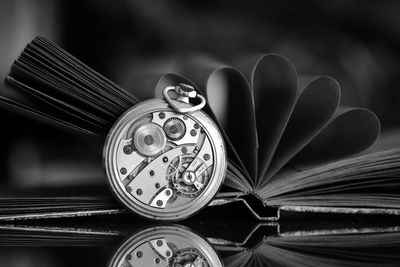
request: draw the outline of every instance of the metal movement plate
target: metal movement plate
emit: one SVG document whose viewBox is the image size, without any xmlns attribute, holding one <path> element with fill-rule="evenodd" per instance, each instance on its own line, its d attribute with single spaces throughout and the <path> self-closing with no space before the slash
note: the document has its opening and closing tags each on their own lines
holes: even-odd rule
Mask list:
<svg viewBox="0 0 400 267">
<path fill-rule="evenodd" d="M 184 219 L 198 211 L 209 203 L 222 185 L 226 170 L 226 153 L 223 139 L 215 123 L 201 110 L 188 113 L 180 113 L 172 109 L 170 105 L 163 99 L 153 99 L 141 103 L 128 110 L 115 124 L 111 130 L 105 144 L 104 151 L 104 164 L 109 183 L 119 200 L 128 208 L 138 214 L 149 219 L 174 221 Z M 192 108 L 191 104 L 173 100 L 182 108 Z"/>
<path fill-rule="evenodd" d="M 109 267 L 159 266 L 202 267 L 223 267 L 222 262 L 218 255 L 208 242 L 198 235 L 183 227 L 173 226 L 160 226 L 158 227 L 151 227 L 136 234 L 131 237 L 120 246 L 114 254 L 109 264 Z"/>
</svg>

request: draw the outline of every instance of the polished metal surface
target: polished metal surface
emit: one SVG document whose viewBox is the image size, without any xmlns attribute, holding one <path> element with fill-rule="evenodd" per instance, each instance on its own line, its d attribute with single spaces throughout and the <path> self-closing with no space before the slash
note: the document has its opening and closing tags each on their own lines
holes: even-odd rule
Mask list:
<svg viewBox="0 0 400 267">
<path fill-rule="evenodd" d="M 158 226 L 148 228 L 134 235 L 127 240 L 117 249 L 109 263 L 109 267 L 159 266 L 196 267 L 223 267 L 222 262 L 217 253 L 207 241 L 183 226 Z"/>
<path fill-rule="evenodd" d="M 200 96 L 189 87 L 182 85 L 174 87 L 178 98 L 172 99 L 168 94 L 172 87 L 167 87 L 164 91 L 169 101 L 174 103 L 173 107 L 166 100 L 158 99 L 149 100 L 141 103 L 128 110 L 115 124 L 110 131 L 104 147 L 104 164 L 110 186 L 120 201 L 131 210 L 144 217 L 156 220 L 180 220 L 188 217 L 207 205 L 218 191 L 223 182 L 226 170 L 226 152 L 222 136 L 214 122 L 199 108 L 203 106 L 194 106 L 188 102 L 191 98 Z M 181 109 L 193 111 L 181 113 Z"/>
<path fill-rule="evenodd" d="M 166 143 L 166 138 L 164 132 L 160 126 L 154 123 L 148 123 L 143 125 L 142 125 L 136 129 L 133 137 L 134 147 L 139 154 L 146 156 L 153 157 L 157 155 L 163 150 Z"/>
<path fill-rule="evenodd" d="M 187 113 L 194 112 L 200 110 L 205 106 L 206 102 L 205 98 L 201 95 L 196 92 L 192 86 L 189 86 L 185 84 L 181 84 L 177 86 L 168 86 L 164 89 L 163 94 L 163 95 L 165 99 L 174 110 L 180 113 Z M 189 102 L 189 98 L 197 98 L 201 101 L 198 105 L 192 106 L 185 106 L 179 105 L 177 101 L 175 101 L 170 97 L 169 93 L 170 91 L 174 91 L 178 94 L 178 98 L 176 99 L 182 102 L 187 103 Z"/>
</svg>

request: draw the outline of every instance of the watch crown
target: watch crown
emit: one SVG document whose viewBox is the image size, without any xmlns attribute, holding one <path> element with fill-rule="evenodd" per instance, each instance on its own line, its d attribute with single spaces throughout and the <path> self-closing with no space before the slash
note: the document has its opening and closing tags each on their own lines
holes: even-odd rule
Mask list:
<svg viewBox="0 0 400 267">
<path fill-rule="evenodd" d="M 193 86 L 184 83 L 180 83 L 175 89 L 176 93 L 183 97 L 195 98 L 197 96 L 197 92 L 195 90 Z"/>
</svg>

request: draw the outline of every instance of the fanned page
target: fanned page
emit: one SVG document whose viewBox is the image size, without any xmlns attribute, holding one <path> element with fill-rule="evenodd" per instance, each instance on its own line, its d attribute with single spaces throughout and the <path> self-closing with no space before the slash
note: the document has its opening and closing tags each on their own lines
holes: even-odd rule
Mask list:
<svg viewBox="0 0 400 267">
<path fill-rule="evenodd" d="M 399 164 L 395 142 L 385 146 L 394 149 L 364 153 L 361 157 L 354 157 L 373 145 L 380 133 L 379 120 L 373 112 L 364 108 L 341 106 L 340 101 L 340 86 L 336 80 L 327 76 L 309 77 L 298 76 L 296 69 L 286 58 L 275 54 L 268 54 L 259 56 L 250 56 L 237 60 L 234 68 L 204 56 L 180 58 L 173 64 L 166 64 L 166 71 L 181 75 L 198 87 L 208 98 L 210 110 L 226 134 L 227 144 L 231 147 L 229 156 L 232 163 L 228 168 L 226 185 L 245 193 L 251 192 L 258 197 L 267 205 L 277 207 L 284 206 L 288 211 L 297 206 L 297 211 L 303 211 L 384 213 L 397 214 L 393 209 L 400 208 L 398 189 Z M 243 168 L 247 170 L 239 175 Z"/>
<path fill-rule="evenodd" d="M 56 126 L 71 130 L 87 139 L 87 149 L 92 149 L 95 145 L 99 145 L 96 158 L 101 159 L 101 145 L 102 141 L 117 118 L 129 108 L 140 101 L 137 98 L 95 71 L 59 47 L 43 37 L 36 37 L 23 51 L 13 64 L 5 82 L 8 86 L 1 91 L 0 101 L 5 107 Z M 124 212 L 120 205 L 113 199 L 106 185 L 102 170 L 101 163 L 95 163 L 85 177 L 70 166 L 58 164 L 57 176 L 63 175 L 67 182 L 61 183 L 59 177 L 53 177 L 42 184 L 38 183 L 33 186 L 17 186 L 3 182 L 0 192 L 0 220 L 83 216 L 103 214 L 114 214 Z M 51 163 L 40 170 L 42 176 L 48 173 L 53 173 Z M 83 165 L 75 165 L 75 168 L 84 167 L 88 167 Z M 97 142 L 92 141 L 95 135 Z M 78 179 L 74 178 L 78 174 Z"/>
<path fill-rule="evenodd" d="M 92 134 L 106 134 L 117 118 L 128 108 L 139 102 L 136 98 L 112 82 L 43 37 L 36 37 L 22 52 L 18 59 L 13 64 L 10 72 L 5 82 L 13 87 L 13 92 L 5 92 L 0 100 L 7 105 L 31 113 L 45 116 L 51 120 Z"/>
</svg>

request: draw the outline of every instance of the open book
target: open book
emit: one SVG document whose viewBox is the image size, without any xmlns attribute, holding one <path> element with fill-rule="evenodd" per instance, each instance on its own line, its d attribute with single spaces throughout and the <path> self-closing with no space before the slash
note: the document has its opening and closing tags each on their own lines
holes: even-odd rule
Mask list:
<svg viewBox="0 0 400 267">
<path fill-rule="evenodd" d="M 359 154 L 373 145 L 380 133 L 379 119 L 370 111 L 362 108 L 344 107 L 340 105 L 340 89 L 338 83 L 331 77 L 299 78 L 293 65 L 284 57 L 273 54 L 246 57 L 236 62 L 237 69 L 203 56 L 190 57 L 155 66 L 146 67 L 134 74 L 135 87 L 127 91 L 113 83 L 43 37 L 37 37 L 26 48 L 12 66 L 7 82 L 13 88 L 0 101 L 9 107 L 71 129 L 83 135 L 95 135 L 102 139 L 118 117 L 128 108 L 142 100 L 161 96 L 163 88 L 172 84 L 186 83 L 194 86 L 207 100 L 206 110 L 219 126 L 225 138 L 229 161 L 224 187 L 212 205 L 216 205 L 241 200 L 246 195 L 254 195 L 265 205 L 285 210 L 323 212 L 400 214 L 400 150 L 397 146 L 400 142 L 397 132 L 379 140 L 376 145 L 363 154 Z M 63 199 L 63 209 L 57 210 L 57 205 L 45 205 L 52 202 L 51 198 L 40 198 L 36 211 L 33 203 L 29 203 L 31 213 L 26 214 L 20 209 L 14 209 L 6 204 L 9 198 L 2 201 L 5 205 L 0 207 L 4 219 L 50 216 L 81 215 L 120 212 L 119 206 L 107 198 L 96 196 L 84 197 L 88 190 L 84 190 L 73 198 Z M 13 197 L 12 201 L 27 203 L 26 198 Z M 273 220 L 276 216 L 265 218 Z"/>
</svg>

